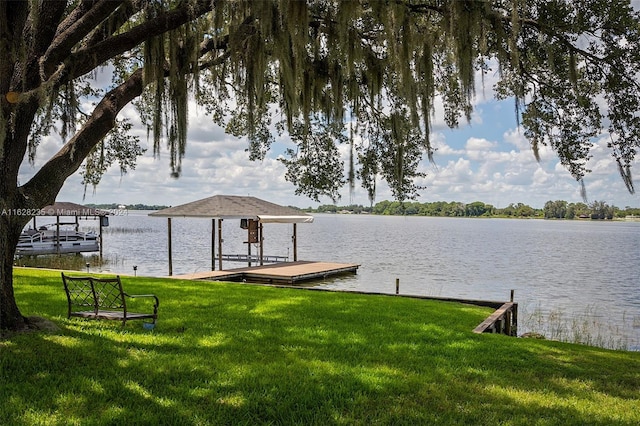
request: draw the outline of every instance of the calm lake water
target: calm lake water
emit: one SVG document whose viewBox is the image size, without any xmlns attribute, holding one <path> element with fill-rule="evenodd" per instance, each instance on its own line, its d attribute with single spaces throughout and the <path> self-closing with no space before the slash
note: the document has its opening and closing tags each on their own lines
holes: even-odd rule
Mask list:
<svg viewBox="0 0 640 426">
<path fill-rule="evenodd" d="M 535 331 L 564 340 L 583 339 L 588 334 L 587 342 L 602 346 L 640 350 L 640 222 L 558 221 L 375 216 L 367 215 L 317 215 L 312 224 L 298 224 L 298 260 L 330 261 L 361 264 L 357 274 L 315 283 L 319 287 L 374 292 L 395 293 L 395 280 L 400 279 L 400 294 L 492 300 L 508 300 L 512 289 L 519 304 L 519 332 Z M 148 212 L 126 211 L 126 215 L 110 216 L 110 227 L 104 229 L 104 255 L 110 262 L 103 270 L 133 275 L 133 265 L 137 266 L 137 275 L 162 276 L 168 275 L 167 222 L 164 218 L 147 217 Z M 172 222 L 173 270 L 174 275 L 211 270 L 211 220 L 174 218 Z M 264 224 L 265 255 L 293 256 L 290 224 Z M 226 220 L 223 226 L 224 254 L 246 253 L 246 231 L 240 229 L 239 220 Z M 226 262 L 223 269 L 247 266 L 242 263 Z M 96 223 L 89 221 L 85 229 Z"/>
</svg>

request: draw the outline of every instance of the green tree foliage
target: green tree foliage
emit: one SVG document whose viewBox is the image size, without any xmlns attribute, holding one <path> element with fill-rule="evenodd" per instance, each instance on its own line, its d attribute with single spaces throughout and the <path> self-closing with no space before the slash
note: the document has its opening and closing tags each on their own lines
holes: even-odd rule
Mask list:
<svg viewBox="0 0 640 426">
<path fill-rule="evenodd" d="M 483 215 L 487 212 L 487 208 L 485 204 L 479 201 L 477 201 L 466 205 L 465 208 L 465 216 L 474 217 L 478 217 Z"/>
<path fill-rule="evenodd" d="M 614 207 L 610 206 L 603 201 L 594 201 L 590 206 L 591 212 L 591 216 L 590 214 L 591 219 L 613 219 L 616 210 Z"/>
<path fill-rule="evenodd" d="M 589 206 L 583 203 L 569 203 L 563 200 L 547 201 L 542 209 L 537 209 L 522 203 L 511 203 L 506 207 L 501 209 L 485 203 L 478 201 L 467 204 L 458 202 L 447 202 L 441 201 L 420 203 L 416 202 L 402 202 L 385 200 L 377 203 L 369 209 L 359 205 L 338 206 L 334 205 L 321 205 L 316 209 L 308 208 L 308 212 L 329 213 L 335 213 L 346 212 L 355 214 L 366 213 L 381 215 L 410 215 L 440 217 L 498 217 L 521 218 L 570 219 L 603 219 L 624 218 L 628 216 L 640 217 L 640 209 L 627 206 L 624 210 L 614 206 L 609 206 L 606 202 L 600 201 L 593 202 Z"/>
<path fill-rule="evenodd" d="M 640 218 L 640 208 L 633 208 L 629 206 L 627 206 L 624 210 L 620 209 L 619 211 L 618 209 L 618 215 L 619 217 L 632 216 L 639 218 Z"/>
<path fill-rule="evenodd" d="M 442 217 L 531 217 L 541 216 L 541 212 L 523 203 L 511 204 L 507 207 L 503 209 L 498 209 L 491 205 L 478 201 L 466 204 L 459 202 L 442 202 L 444 201 L 419 203 L 420 202 L 412 202 L 386 201 L 386 200 L 375 204 L 371 211 L 374 214 L 385 215 L 412 215 Z M 335 207 L 333 211 L 346 210 L 357 212 L 349 207 Z M 329 212 L 327 206 L 322 206 L 322 211 L 318 209 L 319 212 Z"/>
<path fill-rule="evenodd" d="M 594 136 L 604 131 L 624 182 L 632 193 L 631 165 L 640 144 L 640 85 L 640 19 L 627 0 L 552 1 L 498 0 L 299 1 L 279 0 L 32 0 L 0 2 L 0 170 L 0 210 L 30 212 L 54 201 L 65 180 L 80 168 L 86 185 L 95 185 L 108 166 L 118 163 L 123 173 L 132 168 L 142 151 L 119 112 L 127 105 L 135 103 L 153 141 L 155 155 L 166 145 L 173 175 L 179 177 L 187 150 L 188 106 L 192 98 L 232 134 L 247 138 L 249 158 L 263 159 L 275 139 L 270 128 L 289 133 L 297 147 L 289 153 L 287 179 L 297 185 L 297 190 L 314 198 L 324 195 L 335 197 L 337 185 L 359 178 L 373 201 L 377 179 L 384 178 L 400 203 L 417 196 L 421 157 L 433 158 L 429 136 L 436 104 L 441 105 L 444 120 L 451 128 L 470 118 L 477 74 L 498 76 L 497 96 L 515 99 L 515 110 L 536 155 L 541 145 L 549 145 L 577 181 L 584 178 Z M 18 328 L 24 325 L 12 293 L 12 260 L 19 234 L 30 216 L 4 215 L 0 219 L 0 328 Z M 56 132 L 63 144 L 27 182 L 17 182 L 22 161 L 34 161 L 41 138 Z M 348 143 L 351 154 L 347 175 L 341 176 L 341 143 Z M 112 73 L 112 83 L 98 88 L 93 79 L 98 69 Z M 318 128 L 331 131 L 320 135 L 312 134 Z M 450 215 L 465 214 L 454 208 Z"/>
<path fill-rule="evenodd" d="M 547 219 L 557 218 L 559 219 L 563 218 L 567 218 L 568 211 L 567 206 L 567 201 L 558 200 L 556 201 L 547 201 L 544 206 L 544 218 Z"/>
<path fill-rule="evenodd" d="M 512 203 L 503 209 L 496 209 L 497 213 L 502 216 L 513 217 L 532 217 L 537 215 L 536 210 L 529 206 L 522 203 Z"/>
<path fill-rule="evenodd" d="M 623 217 L 632 214 L 633 210 L 628 211 L 623 211 L 614 206 L 609 206 L 605 201 L 595 201 L 588 206 L 583 203 L 568 203 L 562 200 L 555 201 L 546 201 L 543 211 L 545 219 L 574 219 L 578 218 L 605 219 L 612 219 L 617 216 Z M 619 216 L 618 212 L 623 212 Z"/>
<path fill-rule="evenodd" d="M 569 203 L 567 206 L 567 212 L 565 218 L 568 219 L 581 218 L 585 218 L 589 216 L 590 210 L 588 206 L 584 203 L 580 202 L 581 203 Z"/>
<path fill-rule="evenodd" d="M 303 123 L 294 123 L 291 132 L 292 139 L 297 142 L 297 149 L 287 149 L 286 153 L 289 158 L 280 158 L 281 162 L 287 166 L 286 178 L 295 185 L 297 194 L 305 194 L 318 202 L 321 195 L 329 196 L 334 202 L 339 196 L 339 190 L 345 183 L 343 177 L 344 165 L 340 158 L 337 145 L 345 142 L 346 138 L 335 126 L 329 126 L 321 122 L 314 122 L 313 127 L 309 128 Z"/>
<path fill-rule="evenodd" d="M 555 201 L 547 201 L 544 206 L 544 219 L 583 219 L 587 218 L 596 219 L 612 219 L 617 216 L 622 217 L 633 214 L 633 210 L 625 211 L 621 210 L 617 207 L 609 205 L 603 201 L 595 201 L 588 206 L 583 203 L 568 203 L 562 200 Z"/>
</svg>

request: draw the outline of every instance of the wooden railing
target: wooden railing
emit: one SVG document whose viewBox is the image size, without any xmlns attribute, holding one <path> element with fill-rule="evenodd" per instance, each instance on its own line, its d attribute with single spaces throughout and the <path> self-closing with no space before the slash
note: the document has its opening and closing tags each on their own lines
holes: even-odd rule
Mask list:
<svg viewBox="0 0 640 426">
<path fill-rule="evenodd" d="M 236 254 L 222 254 L 221 258 L 224 261 L 249 262 L 254 262 L 256 263 L 260 261 L 260 255 Z M 265 263 L 277 263 L 289 261 L 287 256 L 263 255 L 261 260 Z M 216 260 L 220 259 L 220 256 L 216 256 L 215 259 Z"/>
<path fill-rule="evenodd" d="M 478 334 L 485 333 L 497 333 L 512 336 L 517 336 L 517 303 L 511 302 L 506 302 L 474 329 L 473 332 Z"/>
</svg>

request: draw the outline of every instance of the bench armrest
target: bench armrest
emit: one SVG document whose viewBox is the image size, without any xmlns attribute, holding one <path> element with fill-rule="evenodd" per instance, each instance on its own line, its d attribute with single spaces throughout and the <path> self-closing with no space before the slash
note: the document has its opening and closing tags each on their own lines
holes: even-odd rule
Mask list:
<svg viewBox="0 0 640 426">
<path fill-rule="evenodd" d="M 132 298 L 151 297 L 153 297 L 155 300 L 155 306 L 158 307 L 159 305 L 159 301 L 158 297 L 152 294 L 136 295 L 131 295 L 126 293 L 122 293 L 126 296 Z"/>
</svg>

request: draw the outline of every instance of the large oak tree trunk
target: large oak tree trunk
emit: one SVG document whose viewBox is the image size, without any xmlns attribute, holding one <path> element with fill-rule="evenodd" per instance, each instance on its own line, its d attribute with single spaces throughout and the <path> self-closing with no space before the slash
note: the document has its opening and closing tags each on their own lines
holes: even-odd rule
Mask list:
<svg viewBox="0 0 640 426">
<path fill-rule="evenodd" d="M 16 303 L 13 285 L 13 265 L 16 248 L 22 228 L 29 218 L 17 216 L 21 211 L 6 210 L 0 213 L 0 318 L 0 330 L 20 330 L 26 327 L 25 319 L 22 315 Z"/>
</svg>

